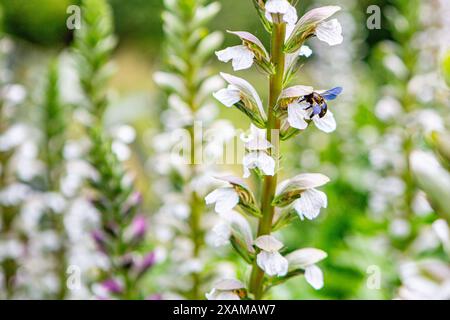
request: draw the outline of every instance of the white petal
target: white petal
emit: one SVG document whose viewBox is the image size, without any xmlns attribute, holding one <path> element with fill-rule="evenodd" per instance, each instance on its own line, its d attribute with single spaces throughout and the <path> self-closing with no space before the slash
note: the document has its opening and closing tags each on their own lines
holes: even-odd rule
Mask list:
<svg viewBox="0 0 450 320">
<path fill-rule="evenodd" d="M 240 300 L 240 297 L 235 293 L 231 291 L 223 291 L 213 288 L 210 292 L 205 294 L 206 299 L 209 300 Z"/>
<path fill-rule="evenodd" d="M 324 117 L 320 118 L 318 115 L 314 116 L 312 120 L 318 129 L 327 133 L 330 133 L 336 130 L 337 125 L 333 114 L 331 111 L 327 111 L 327 112 Z"/>
<path fill-rule="evenodd" d="M 270 235 L 265 235 L 258 237 L 255 241 L 255 245 L 259 248 L 265 251 L 270 252 L 275 252 L 279 250 L 283 247 L 283 243 L 274 237 Z"/>
<path fill-rule="evenodd" d="M 265 3 L 266 17 L 267 19 L 272 22 L 272 14 L 281 14 L 283 17 L 283 21 L 289 24 L 295 24 L 298 18 L 296 9 L 286 0 L 270 0 Z"/>
<path fill-rule="evenodd" d="M 332 20 L 325 22 L 320 23 L 317 27 L 316 30 L 316 35 L 318 39 L 327 43 L 331 46 L 337 45 L 342 43 L 343 41 L 342 31 L 342 27 L 340 23 L 339 23 L 337 19 L 332 19 Z"/>
<path fill-rule="evenodd" d="M 282 93 L 280 98 L 282 99 L 287 98 L 297 98 L 305 96 L 310 94 L 313 93 L 314 89 L 310 86 L 297 85 L 285 89 Z"/>
<path fill-rule="evenodd" d="M 252 43 L 256 45 L 265 53 L 266 57 L 268 57 L 268 54 L 266 49 L 262 42 L 255 36 L 252 34 L 248 32 L 242 31 L 237 31 L 235 32 L 231 31 L 227 31 L 228 33 L 233 34 L 237 36 L 243 40 L 245 40 Z"/>
<path fill-rule="evenodd" d="M 259 164 L 258 166 L 262 171 L 265 174 L 263 175 L 272 176 L 275 174 L 275 166 L 276 164 L 274 159 L 270 156 L 264 152 L 260 152 L 259 160 Z"/>
<path fill-rule="evenodd" d="M 233 235 L 239 239 L 241 239 L 247 244 L 247 248 L 250 252 L 254 252 L 253 243 L 253 237 L 251 227 L 247 220 L 240 214 L 234 211 L 230 211 L 219 216 L 226 221 Z M 230 238 L 228 236 L 227 240 Z"/>
<path fill-rule="evenodd" d="M 233 292 L 229 291 L 222 291 L 217 294 L 215 300 L 240 300 L 240 299 L 239 295 Z"/>
<path fill-rule="evenodd" d="M 213 246 L 218 247 L 227 245 L 229 243 L 229 239 L 231 235 L 231 230 L 230 226 L 227 222 L 223 221 L 221 221 L 212 228 L 212 242 Z"/>
<path fill-rule="evenodd" d="M 287 259 L 283 257 L 280 253 L 276 252 L 271 252 L 261 251 L 257 256 L 257 264 L 267 275 L 272 276 L 283 276 L 287 274 L 288 268 L 288 263 Z"/>
<path fill-rule="evenodd" d="M 243 170 L 243 178 L 249 178 L 251 175 L 251 173 L 248 167 L 244 165 Z M 244 159 L 245 161 L 245 158 Z"/>
<path fill-rule="evenodd" d="M 245 142 L 245 148 L 248 150 L 253 151 L 262 150 L 266 150 L 272 147 L 272 145 L 266 138 L 266 129 L 261 129 L 252 124 L 251 125 L 250 130 L 250 134 L 247 136 L 244 134 L 241 135 L 241 140 Z"/>
<path fill-rule="evenodd" d="M 301 26 L 307 24 L 312 24 L 317 23 L 329 18 L 341 9 L 339 6 L 323 6 L 325 7 L 321 7 L 313 9 L 309 11 L 303 16 L 302 16 L 297 25 L 297 26 Z"/>
<path fill-rule="evenodd" d="M 239 197 L 235 190 L 231 188 L 221 188 L 215 190 L 209 194 L 205 198 L 206 204 L 210 204 L 215 203 L 215 211 L 218 213 L 225 213 L 232 210 L 239 202 Z"/>
<path fill-rule="evenodd" d="M 287 255 L 286 258 L 289 263 L 289 269 L 292 270 L 299 269 L 299 268 L 303 269 L 316 263 L 326 258 L 327 257 L 327 253 L 319 249 L 311 248 L 305 248 L 296 250 Z"/>
<path fill-rule="evenodd" d="M 303 216 L 310 220 L 315 219 L 319 214 L 322 207 L 325 208 L 327 207 L 327 197 L 325 193 L 321 191 L 314 189 L 308 189 L 302 193 L 300 198 L 294 202 L 294 207 L 297 212 L 303 221 Z"/>
<path fill-rule="evenodd" d="M 317 290 L 322 288 L 324 283 L 323 276 L 323 274 L 320 268 L 315 265 L 310 265 L 312 266 L 308 266 L 305 270 L 305 278 L 308 283 L 315 289 Z"/>
<path fill-rule="evenodd" d="M 241 100 L 240 91 L 233 86 L 229 86 L 228 88 L 225 88 L 218 91 L 213 94 L 213 95 L 217 100 L 223 104 L 228 107 L 230 107 L 237 103 Z"/>
<path fill-rule="evenodd" d="M 290 179 L 284 180 L 278 185 L 276 194 L 278 195 L 282 193 L 286 188 L 293 189 L 298 189 L 300 190 L 305 189 L 309 189 L 319 187 L 324 185 L 330 181 L 328 177 L 322 174 L 316 173 L 307 173 L 303 174 L 300 174 Z"/>
<path fill-rule="evenodd" d="M 284 14 L 283 19 L 287 24 L 288 25 L 287 30 L 288 33 L 292 33 L 293 28 L 294 28 L 296 23 L 298 19 L 297 11 L 296 8 L 289 4 L 289 6 L 287 12 Z"/>
<path fill-rule="evenodd" d="M 220 291 L 226 291 L 237 290 L 245 288 L 244 284 L 240 281 L 235 279 L 222 279 L 215 284 L 214 287 L 215 288 Z"/>
<path fill-rule="evenodd" d="M 308 124 L 305 120 L 307 116 L 307 114 L 303 107 L 299 104 L 297 103 L 293 103 L 288 106 L 288 122 L 291 127 L 301 130 L 303 130 L 307 128 Z"/>
<path fill-rule="evenodd" d="M 233 69 L 236 71 L 248 69 L 253 65 L 254 53 L 245 46 L 241 45 L 235 46 L 227 48 L 221 51 L 215 52 L 219 60 L 225 62 L 232 60 Z"/>
<path fill-rule="evenodd" d="M 258 168 L 266 175 L 273 176 L 275 171 L 275 160 L 264 151 L 257 151 L 246 154 L 243 159 L 244 174 L 244 178 L 249 178 L 250 174 L 249 170 L 253 169 Z"/>
</svg>

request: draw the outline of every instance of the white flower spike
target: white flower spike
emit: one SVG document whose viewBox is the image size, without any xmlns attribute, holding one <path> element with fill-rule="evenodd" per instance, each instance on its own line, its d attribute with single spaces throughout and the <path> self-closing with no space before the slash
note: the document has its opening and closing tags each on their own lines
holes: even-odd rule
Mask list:
<svg viewBox="0 0 450 320">
<path fill-rule="evenodd" d="M 278 252 L 283 246 L 281 242 L 272 236 L 268 235 L 263 235 L 265 236 L 261 236 L 255 240 L 255 245 L 261 250 L 257 257 L 257 264 L 267 275 L 272 276 L 277 276 L 281 277 L 286 275 L 288 271 L 288 260 L 284 257 Z"/>
</svg>

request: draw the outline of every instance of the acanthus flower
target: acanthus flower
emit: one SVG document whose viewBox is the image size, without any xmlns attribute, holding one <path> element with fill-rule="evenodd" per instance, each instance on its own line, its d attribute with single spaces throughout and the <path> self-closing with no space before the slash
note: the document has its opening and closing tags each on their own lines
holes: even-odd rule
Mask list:
<svg viewBox="0 0 450 320">
<path fill-rule="evenodd" d="M 208 300 L 240 300 L 241 298 L 246 296 L 245 287 L 243 283 L 237 280 L 233 279 L 224 279 L 215 284 L 214 288 L 210 292 L 205 295 Z"/>
<path fill-rule="evenodd" d="M 214 93 L 213 95 L 216 99 L 227 107 L 235 106 L 242 112 L 248 116 L 253 122 L 253 123 L 259 127 L 264 128 L 267 117 L 263 107 L 262 101 L 258 94 L 251 84 L 245 80 L 222 72 L 221 75 L 229 84 L 229 86 Z"/>
<path fill-rule="evenodd" d="M 323 7 L 313 9 L 308 12 L 298 21 L 293 30 L 285 45 L 286 52 L 291 53 L 298 50 L 308 38 L 315 36 L 320 40 L 325 42 L 331 46 L 337 45 L 343 43 L 342 27 L 337 19 L 326 20 L 342 9 L 338 6 L 325 6 Z"/>
<path fill-rule="evenodd" d="M 211 240 L 215 246 L 222 246 L 231 242 L 233 246 L 246 261 L 250 263 L 255 251 L 253 247 L 253 237 L 251 227 L 247 220 L 242 215 L 235 211 L 228 211 L 230 212 L 219 214 L 222 220 L 213 227 Z"/>
<path fill-rule="evenodd" d="M 235 71 L 244 70 L 250 68 L 253 64 L 255 62 L 265 71 L 270 74 L 273 73 L 273 66 L 270 62 L 270 58 L 268 53 L 261 41 L 255 36 L 249 32 L 239 31 L 234 32 L 232 31 L 227 31 L 231 34 L 238 36 L 242 41 L 242 45 L 233 46 L 216 52 L 218 59 L 223 62 L 229 62 L 231 59 L 234 72 Z"/>
<path fill-rule="evenodd" d="M 254 196 L 247 185 L 240 179 L 232 176 L 224 176 L 217 179 L 227 182 L 229 186 L 222 187 L 215 190 L 208 194 L 205 199 L 207 205 L 215 203 L 215 211 L 220 214 L 226 214 L 234 209 L 238 205 L 247 214 L 259 217 L 260 213 Z"/>
<path fill-rule="evenodd" d="M 299 269 L 304 270 L 306 280 L 313 288 L 317 290 L 323 287 L 323 274 L 320 268 L 315 264 L 327 257 L 327 253 L 321 250 L 313 248 L 304 248 L 292 252 L 285 257 L 289 264 L 289 271 L 294 271 Z"/>
<path fill-rule="evenodd" d="M 302 220 L 306 217 L 307 219 L 312 220 L 316 218 L 320 213 L 321 208 L 326 208 L 328 203 L 326 194 L 323 192 L 316 189 L 315 188 L 319 187 L 329 182 L 329 178 L 321 174 L 300 174 L 293 178 L 281 182 L 277 188 L 276 195 L 274 199 L 273 204 L 280 207 L 286 206 L 292 204 L 294 209 Z"/>
<path fill-rule="evenodd" d="M 265 4 L 265 16 L 268 21 L 278 23 L 284 22 L 290 25 L 295 25 L 298 19 L 296 8 L 291 5 L 288 0 L 268 0 Z"/>
<path fill-rule="evenodd" d="M 268 149 L 272 148 L 272 144 L 266 139 L 266 130 L 257 128 L 257 127 L 251 124 L 250 132 L 249 136 L 241 135 L 241 140 L 245 141 L 245 148 L 250 152 L 244 156 L 243 161 L 244 174 L 244 178 L 248 178 L 250 175 L 250 170 L 254 169 L 258 169 L 265 175 L 273 176 L 275 172 L 275 161 L 267 152 Z"/>
<path fill-rule="evenodd" d="M 288 260 L 279 253 L 279 250 L 283 248 L 283 244 L 278 240 L 272 236 L 264 235 L 259 237 L 255 240 L 255 244 L 261 251 L 257 255 L 256 259 L 258 265 L 267 275 L 272 276 L 277 276 L 281 277 L 286 275 L 288 271 Z"/>
</svg>

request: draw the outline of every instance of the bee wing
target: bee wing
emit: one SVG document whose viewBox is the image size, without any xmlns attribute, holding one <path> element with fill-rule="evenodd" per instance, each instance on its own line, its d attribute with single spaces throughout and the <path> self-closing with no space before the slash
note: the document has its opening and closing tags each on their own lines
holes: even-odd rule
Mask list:
<svg viewBox="0 0 450 320">
<path fill-rule="evenodd" d="M 333 100 L 337 98 L 337 96 L 338 96 L 342 93 L 343 89 L 342 87 L 335 87 L 335 88 L 328 90 L 321 94 L 324 99 L 329 100 Z"/>
</svg>

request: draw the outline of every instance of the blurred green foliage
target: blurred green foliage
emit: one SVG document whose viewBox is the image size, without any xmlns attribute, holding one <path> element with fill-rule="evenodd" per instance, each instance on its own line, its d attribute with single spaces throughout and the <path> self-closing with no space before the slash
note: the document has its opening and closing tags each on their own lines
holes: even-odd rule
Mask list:
<svg viewBox="0 0 450 320">
<path fill-rule="evenodd" d="M 70 39 L 70 35 L 69 31 L 66 27 L 66 22 L 67 16 L 66 11 L 68 6 L 76 3 L 78 1 L 72 0 L 0 0 L 0 4 L 3 8 L 4 14 L 4 23 L 6 32 L 33 42 L 45 45 L 52 45 L 66 42 Z"/>
<path fill-rule="evenodd" d="M 445 79 L 449 87 L 450 85 L 450 51 L 448 51 L 444 56 L 442 63 L 443 71 Z"/>
</svg>

